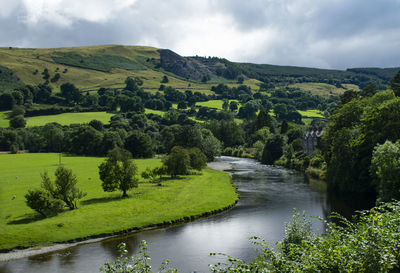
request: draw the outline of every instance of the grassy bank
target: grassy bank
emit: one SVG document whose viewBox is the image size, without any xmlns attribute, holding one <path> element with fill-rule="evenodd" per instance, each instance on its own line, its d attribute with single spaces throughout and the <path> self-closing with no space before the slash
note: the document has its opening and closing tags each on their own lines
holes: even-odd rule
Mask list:
<svg viewBox="0 0 400 273">
<path fill-rule="evenodd" d="M 187 176 L 180 179 L 166 181 L 162 187 L 147 183 L 140 183 L 139 187 L 129 192 L 130 197 L 122 200 L 120 192 L 112 193 L 103 192 L 98 175 L 98 166 L 104 158 L 82 157 L 63 157 L 62 161 L 65 166 L 72 169 L 78 178 L 78 187 L 87 192 L 87 196 L 81 200 L 79 209 L 71 211 L 66 211 L 54 217 L 43 219 L 38 218 L 36 213 L 26 206 L 24 196 L 28 189 L 37 188 L 41 182 L 40 173 L 47 170 L 52 177 L 58 163 L 58 154 L 18 154 L 16 155 L 0 155 L 0 166 L 8 166 L 0 168 L 0 228 L 1 232 L 0 241 L 0 249 L 7 249 L 43 245 L 115 233 L 126 230 L 135 228 L 139 229 L 150 225 L 168 223 L 223 208 L 233 204 L 238 198 L 234 188 L 230 182 L 229 176 L 225 173 L 205 168 L 202 175 Z M 154 167 L 161 164 L 159 159 L 134 160 L 138 166 L 139 173 L 147 167 Z"/>
</svg>

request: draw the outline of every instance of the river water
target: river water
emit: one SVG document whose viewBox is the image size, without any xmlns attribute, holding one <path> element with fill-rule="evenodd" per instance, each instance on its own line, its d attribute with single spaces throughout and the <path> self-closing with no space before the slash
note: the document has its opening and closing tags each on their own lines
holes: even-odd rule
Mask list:
<svg viewBox="0 0 400 273">
<path fill-rule="evenodd" d="M 325 219 L 331 211 L 347 214 L 351 214 L 354 210 L 367 207 L 363 199 L 357 203 L 357 198 L 352 198 L 348 200 L 327 196 L 324 183 L 314 181 L 310 183 L 300 173 L 272 166 L 265 166 L 253 160 L 229 157 L 219 157 L 214 164 L 228 166 L 232 175 L 232 180 L 240 195 L 240 199 L 237 205 L 230 211 L 208 218 L 172 227 L 142 232 L 122 237 L 118 237 L 95 243 L 81 245 L 64 250 L 0 263 L 0 273 L 23 272 L 41 273 L 54 272 L 98 272 L 100 267 L 106 262 L 114 260 L 118 256 L 117 247 L 120 242 L 125 242 L 131 255 L 137 252 L 139 243 L 143 240 L 148 241 L 153 269 L 157 269 L 163 259 L 170 259 L 172 266 L 178 268 L 180 272 L 208 272 L 208 265 L 224 260 L 220 257 L 210 256 L 210 252 L 221 252 L 247 261 L 255 256 L 255 249 L 248 239 L 252 236 L 260 236 L 273 246 L 284 237 L 284 223 L 291 220 L 294 207 L 299 211 L 306 211 L 307 215 L 320 217 Z M 319 232 L 324 232 L 324 224 L 317 219 L 313 219 L 313 228 Z"/>
</svg>

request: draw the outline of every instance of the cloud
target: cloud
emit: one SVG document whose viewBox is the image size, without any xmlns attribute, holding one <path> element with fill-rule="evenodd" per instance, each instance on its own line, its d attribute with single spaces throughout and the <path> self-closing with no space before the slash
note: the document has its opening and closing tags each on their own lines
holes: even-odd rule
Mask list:
<svg viewBox="0 0 400 273">
<path fill-rule="evenodd" d="M 400 21 L 397 16 L 400 12 L 400 0 L 367 1 L 359 0 L 346 1 L 342 0 L 323 1 L 313 0 L 195 0 L 188 1 L 180 0 L 161 1 L 157 0 L 8 0 L 2 6 L 0 13 L 1 46 L 48 47 L 105 44 L 116 44 L 147 45 L 171 49 L 183 55 L 217 56 L 236 61 L 344 69 L 348 67 L 367 66 L 400 66 L 399 43 Z"/>
</svg>

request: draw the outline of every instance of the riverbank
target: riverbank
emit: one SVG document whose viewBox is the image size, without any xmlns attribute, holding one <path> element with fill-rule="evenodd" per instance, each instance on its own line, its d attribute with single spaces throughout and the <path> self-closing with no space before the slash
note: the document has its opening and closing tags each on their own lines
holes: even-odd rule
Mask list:
<svg viewBox="0 0 400 273">
<path fill-rule="evenodd" d="M 23 197 L 25 191 L 33 186 L 37 187 L 40 183 L 40 172 L 44 171 L 33 166 L 27 166 L 24 172 L 35 169 L 39 178 L 37 182 L 32 179 L 35 175 L 31 174 L 24 174 L 10 170 L 0 170 L 0 179 L 8 182 L 11 178 L 16 179 L 16 173 L 20 174 L 18 182 L 2 184 L 2 188 L 0 204 L 5 210 L 0 211 L 0 217 L 7 220 L 0 224 L 1 235 L 0 242 L 1 251 L 9 253 L 0 254 L 1 261 L 39 254 L 73 246 L 77 243 L 88 243 L 87 239 L 102 238 L 132 232 L 178 224 L 214 214 L 230 208 L 237 202 L 238 196 L 231 182 L 228 174 L 207 168 L 203 171 L 202 175 L 185 176 L 180 179 L 166 181 L 162 187 L 147 183 L 140 183 L 138 188 L 130 192 L 130 198 L 121 199 L 117 193 L 103 193 L 96 174 L 98 163 L 103 159 L 99 158 L 63 157 L 64 164 L 78 174 L 78 180 L 82 182 L 82 176 L 92 174 L 86 177 L 85 183 L 78 185 L 89 194 L 82 201 L 79 209 L 72 211 L 66 211 L 55 217 L 43 219 L 32 218 L 33 212 L 24 204 Z M 150 159 L 154 161 L 144 160 L 136 161 L 140 172 L 151 164 L 159 164 L 156 159 Z M 38 162 L 43 162 L 47 154 L 32 155 L 37 159 L 26 161 L 27 165 L 34 165 Z M 8 155 L 0 155 L 0 161 L 7 160 L 12 169 L 11 158 L 1 158 Z M 17 197 L 14 201 L 6 196 L 17 191 Z M 96 161 L 96 164 L 83 164 L 82 160 Z M 11 216 L 5 212 L 13 208 L 13 204 L 16 208 Z M 52 173 L 50 168 L 54 165 L 47 163 L 48 171 Z M 24 248 L 30 248 L 25 250 L 9 251 Z M 85 169 L 85 174 L 81 173 Z"/>
</svg>

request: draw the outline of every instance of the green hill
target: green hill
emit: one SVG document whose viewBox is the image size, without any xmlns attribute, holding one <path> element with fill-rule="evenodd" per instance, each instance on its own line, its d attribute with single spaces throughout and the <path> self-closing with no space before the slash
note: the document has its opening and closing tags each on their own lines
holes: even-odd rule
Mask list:
<svg viewBox="0 0 400 273">
<path fill-rule="evenodd" d="M 210 94 L 211 86 L 219 83 L 234 84 L 241 78 L 253 83 L 252 89 L 257 90 L 262 83 L 277 85 L 285 85 L 299 83 L 322 83 L 334 85 L 341 89 L 341 84 L 354 84 L 362 88 L 365 83 L 374 82 L 381 87 L 387 84 L 398 69 L 361 68 L 344 70 L 333 70 L 288 66 L 281 66 L 265 64 L 235 63 L 222 58 L 183 57 L 169 50 L 150 47 L 138 46 L 105 45 L 101 46 L 29 49 L 15 48 L 0 48 L 0 90 L 11 90 L 24 84 L 37 85 L 48 81 L 49 85 L 57 92 L 61 84 L 68 82 L 73 83 L 82 90 L 96 90 L 101 87 L 108 87 L 119 88 L 124 86 L 124 81 L 128 76 L 141 78 L 144 82 L 143 87 L 146 91 L 155 93 L 160 86 L 163 75 L 168 76 L 169 80 L 168 85 L 183 91 L 187 89 Z"/>
</svg>

